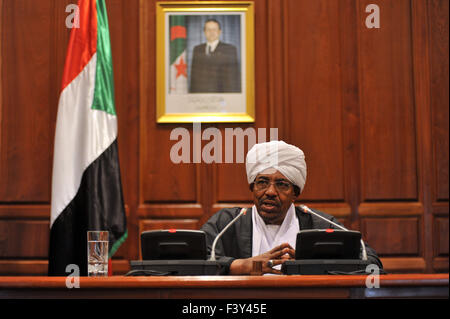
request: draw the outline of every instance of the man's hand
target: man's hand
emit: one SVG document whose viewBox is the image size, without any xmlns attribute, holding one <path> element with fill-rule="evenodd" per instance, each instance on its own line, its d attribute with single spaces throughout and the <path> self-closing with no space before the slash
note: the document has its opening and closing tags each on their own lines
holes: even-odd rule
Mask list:
<svg viewBox="0 0 450 319">
<path fill-rule="evenodd" d="M 295 251 L 288 243 L 284 243 L 263 254 L 249 258 L 245 259 L 238 259 L 234 260 L 230 266 L 230 275 L 236 275 L 249 274 L 252 270 L 253 265 L 253 261 L 262 261 L 262 272 L 265 273 L 281 274 L 281 270 L 274 269 L 268 266 L 268 261 L 272 260 L 273 264 L 272 267 L 278 265 L 282 264 L 284 261 L 295 258 Z"/>
</svg>

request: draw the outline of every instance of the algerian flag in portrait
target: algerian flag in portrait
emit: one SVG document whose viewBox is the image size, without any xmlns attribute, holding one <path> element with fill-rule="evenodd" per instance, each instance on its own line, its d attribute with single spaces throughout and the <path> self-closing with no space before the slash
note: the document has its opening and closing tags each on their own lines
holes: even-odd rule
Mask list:
<svg viewBox="0 0 450 319">
<path fill-rule="evenodd" d="M 186 48 L 186 31 L 185 16 L 179 15 L 173 15 L 169 17 L 170 29 L 170 72 L 169 93 L 181 94 L 185 94 L 188 92 L 187 73 Z"/>
</svg>

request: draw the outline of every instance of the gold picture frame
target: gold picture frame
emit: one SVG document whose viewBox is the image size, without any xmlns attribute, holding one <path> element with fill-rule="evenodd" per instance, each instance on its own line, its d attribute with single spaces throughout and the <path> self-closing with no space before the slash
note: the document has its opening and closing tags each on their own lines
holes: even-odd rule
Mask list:
<svg viewBox="0 0 450 319">
<path fill-rule="evenodd" d="M 191 123 L 196 122 L 213 123 L 236 122 L 255 122 L 254 71 L 254 5 L 252 1 L 213 1 L 177 2 L 156 2 L 156 123 Z M 214 43 L 215 39 L 216 47 L 210 50 L 208 43 Z"/>
</svg>

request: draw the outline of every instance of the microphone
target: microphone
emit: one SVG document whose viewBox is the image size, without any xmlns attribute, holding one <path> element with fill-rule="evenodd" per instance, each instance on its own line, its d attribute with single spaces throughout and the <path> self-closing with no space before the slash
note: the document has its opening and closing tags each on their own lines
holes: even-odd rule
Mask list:
<svg viewBox="0 0 450 319">
<path fill-rule="evenodd" d="M 218 234 L 213 242 L 211 250 L 211 255 L 209 260 L 211 261 L 215 261 L 216 260 L 215 255 L 215 248 L 217 243 L 220 238 L 232 224 L 234 224 L 241 216 L 246 214 L 247 208 L 242 208 L 240 212 L 232 221 L 228 223 L 224 229 Z"/>
<path fill-rule="evenodd" d="M 327 222 L 328 222 L 333 225 L 340 229 L 345 231 L 349 231 L 348 229 L 324 217 L 320 215 L 313 211 L 305 205 L 300 205 L 300 207 L 303 211 L 303 212 L 312 214 Z M 361 238 L 360 243 L 361 241 L 362 253 L 362 260 L 367 260 L 367 254 L 365 245 L 363 240 Z"/>
</svg>

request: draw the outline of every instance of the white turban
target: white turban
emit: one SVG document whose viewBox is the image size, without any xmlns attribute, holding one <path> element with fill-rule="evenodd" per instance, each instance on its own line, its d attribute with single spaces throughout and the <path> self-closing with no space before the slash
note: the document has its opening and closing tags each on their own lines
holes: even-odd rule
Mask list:
<svg viewBox="0 0 450 319">
<path fill-rule="evenodd" d="M 285 176 L 288 180 L 299 187 L 302 192 L 306 181 L 307 169 L 303 151 L 297 147 L 286 143 L 282 141 L 271 141 L 269 142 L 255 144 L 247 154 L 246 161 L 246 165 L 247 179 L 249 184 L 253 183 L 257 175 L 270 168 L 275 169 Z"/>
</svg>

